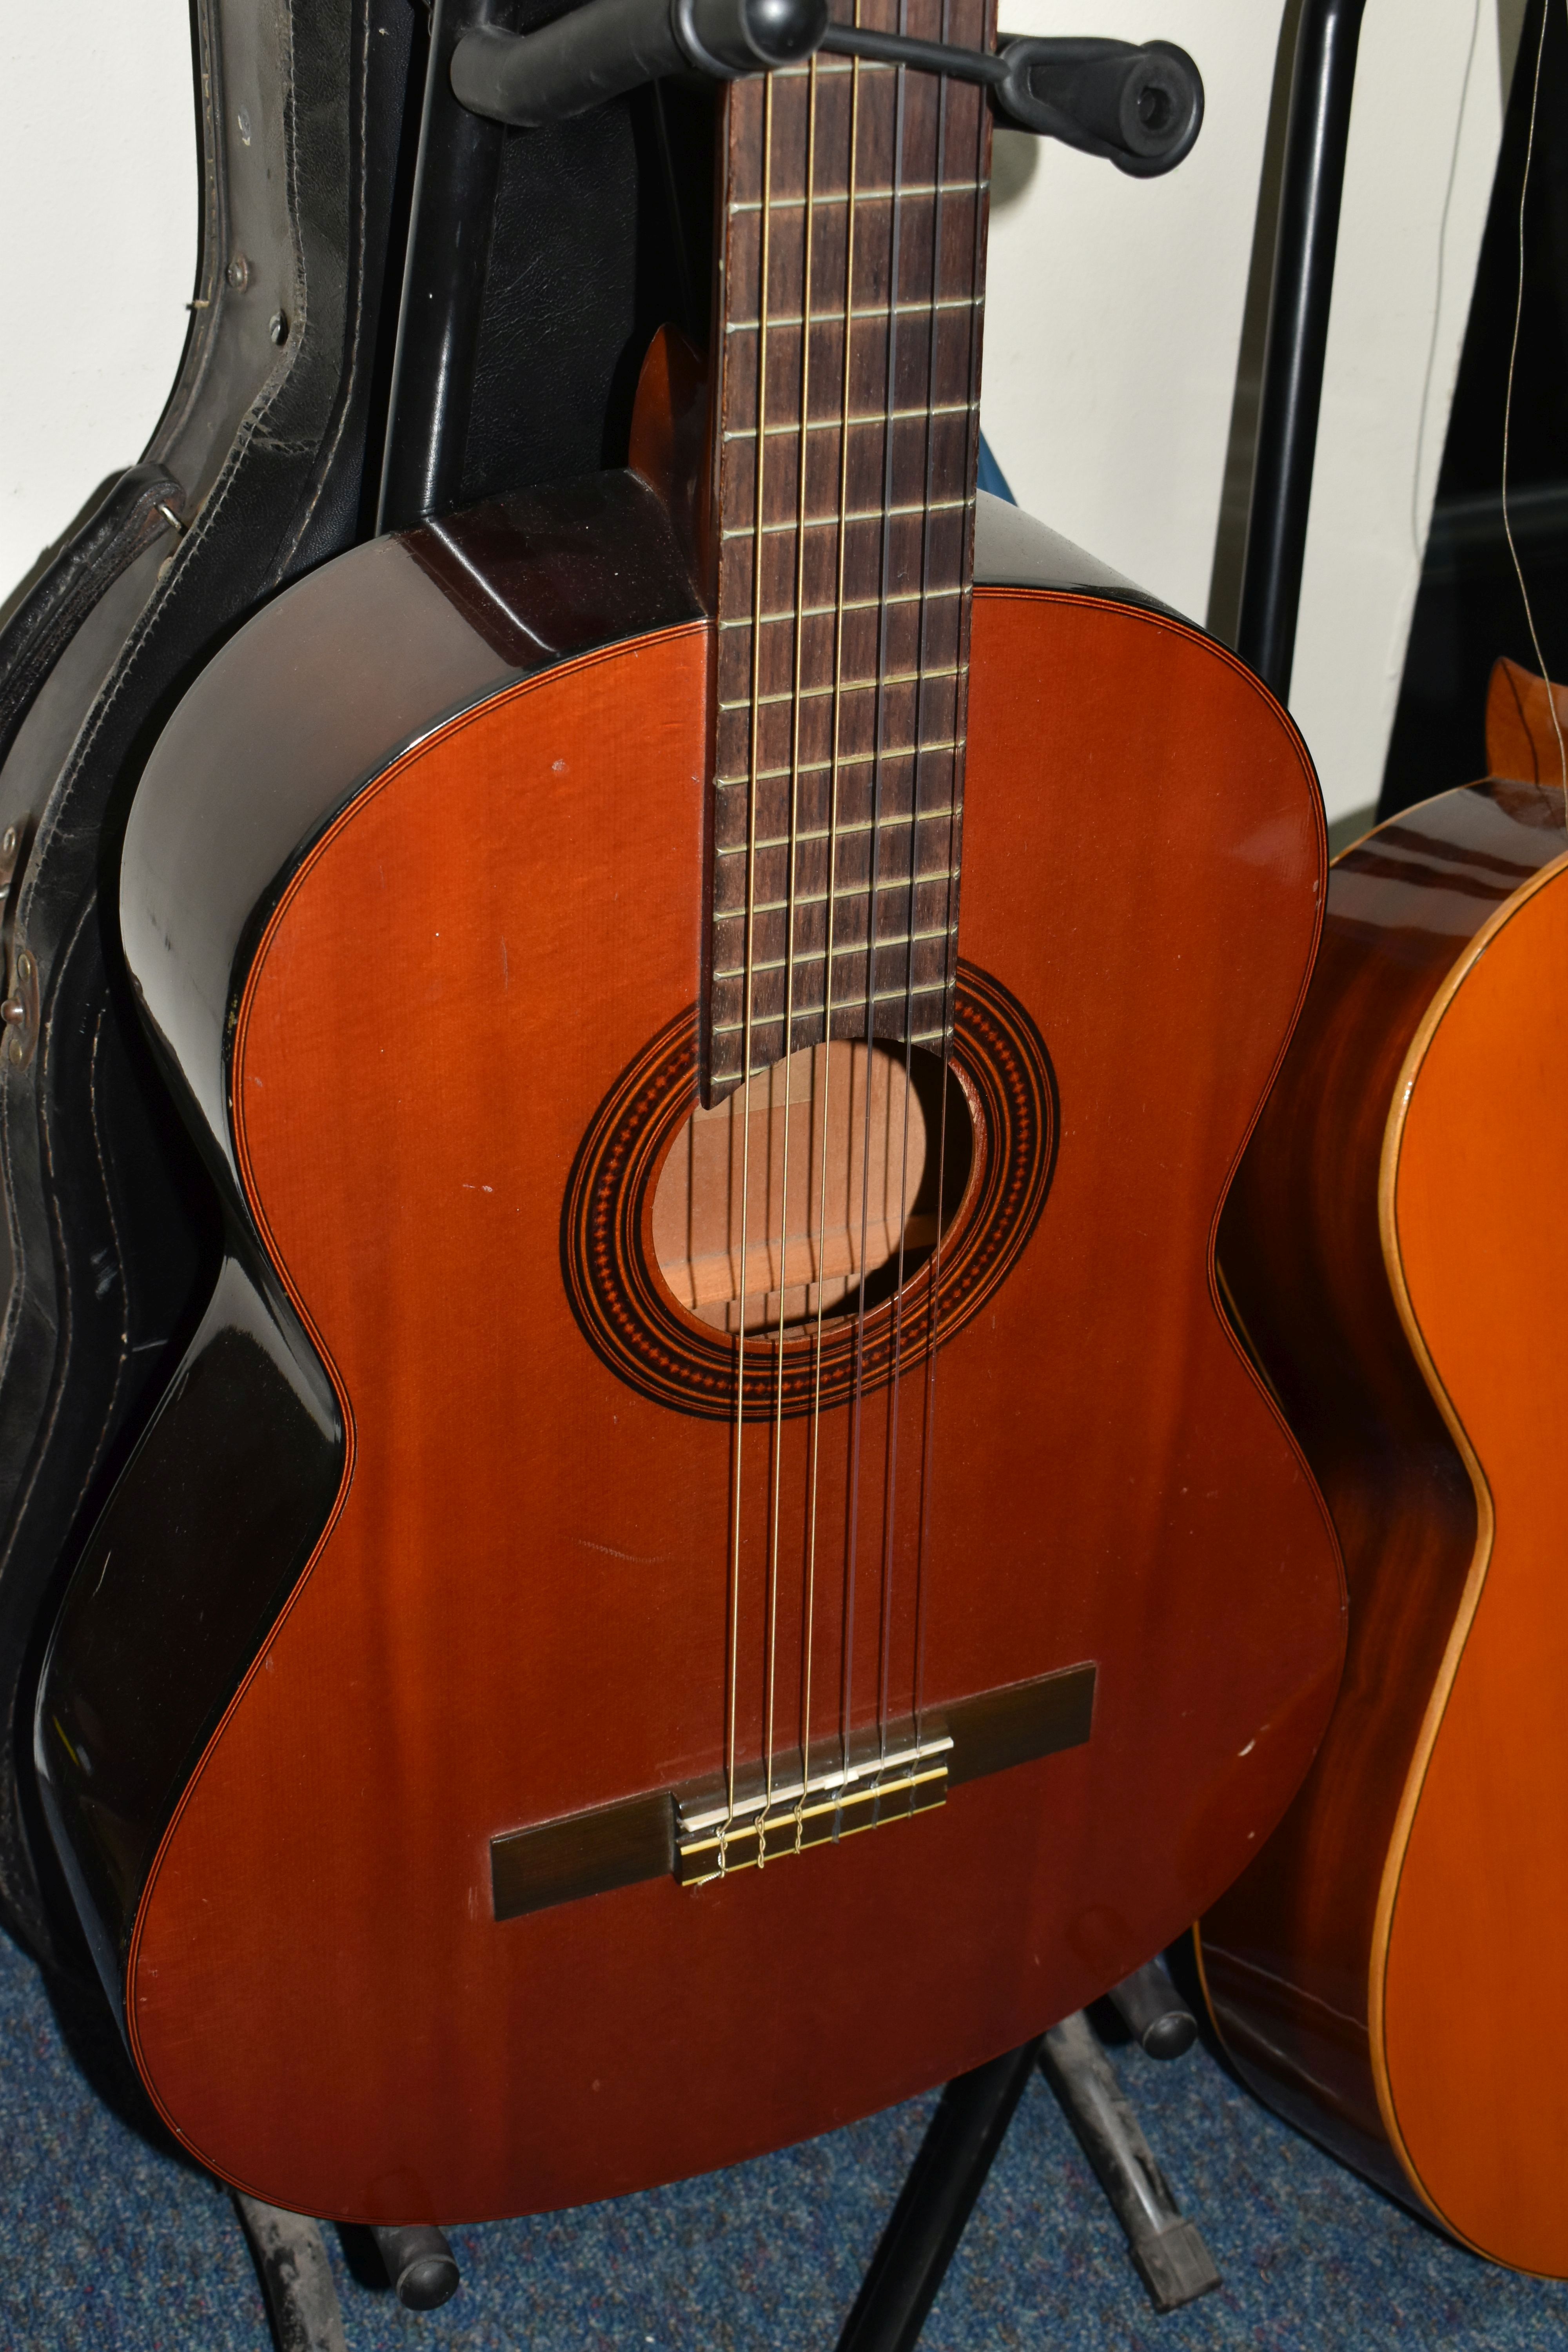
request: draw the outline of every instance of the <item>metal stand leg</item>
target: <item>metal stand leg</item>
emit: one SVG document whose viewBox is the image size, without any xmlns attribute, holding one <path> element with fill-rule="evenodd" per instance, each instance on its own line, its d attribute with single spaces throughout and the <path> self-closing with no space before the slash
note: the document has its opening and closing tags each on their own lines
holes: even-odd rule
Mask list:
<svg viewBox="0 0 1568 2352">
<path fill-rule="evenodd" d="M 342 2317 L 320 2227 L 315 2221 L 266 2204 L 235 2190 L 234 2201 L 258 2264 L 279 2352 L 347 2352 Z"/>
<path fill-rule="evenodd" d="M 1030 2075 L 1040 2046 L 1033 2041 L 948 2084 L 874 2257 L 839 2341 L 838 2352 L 911 2352 Z"/>
<path fill-rule="evenodd" d="M 373 2233 L 389 2278 L 401 2302 L 413 2311 L 431 2311 L 448 2301 L 460 2285 L 460 2274 L 455 2255 L 442 2231 L 433 2225 L 374 2225 Z"/>
<path fill-rule="evenodd" d="M 1132 2260 L 1158 2311 L 1173 2311 L 1219 2285 L 1219 2274 L 1195 2225 L 1184 2218 L 1084 2014 L 1079 2011 L 1047 2032 L 1040 2046 L 1040 2064 L 1127 2233 Z"/>
</svg>

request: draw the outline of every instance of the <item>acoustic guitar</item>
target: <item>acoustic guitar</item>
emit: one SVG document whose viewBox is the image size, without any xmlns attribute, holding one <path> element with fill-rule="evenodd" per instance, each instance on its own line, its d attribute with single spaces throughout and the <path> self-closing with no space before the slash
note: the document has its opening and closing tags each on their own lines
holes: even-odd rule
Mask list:
<svg viewBox="0 0 1568 2352">
<path fill-rule="evenodd" d="M 1302 999 L 1318 929 L 1325 838 L 1314 775 L 1289 719 L 1233 656 L 1005 506 L 975 497 L 989 118 L 973 86 L 899 68 L 824 60 L 725 93 L 709 375 L 663 335 L 647 357 L 627 469 L 494 502 L 354 550 L 276 601 L 218 655 L 160 739 L 130 817 L 121 887 L 124 942 L 151 1034 L 207 1156 L 230 1240 L 205 1323 L 86 1550 L 53 1635 L 37 1709 L 37 1760 L 54 1834 L 144 2082 L 173 2130 L 218 2173 L 294 2210 L 389 2222 L 508 2214 L 616 2195 L 818 2133 L 1009 2049 L 1128 1973 L 1219 1895 L 1283 1811 L 1326 1722 L 1342 1654 L 1341 1570 L 1321 1499 L 1215 1298 L 1212 1244 L 1222 1197 Z M 952 0 L 907 28 L 986 44 L 981 0 Z"/>
<path fill-rule="evenodd" d="M 1493 2259 L 1530 2271 L 1568 2275 L 1568 2083 L 1550 2035 L 1520 2055 L 1520 1987 L 1547 1980 L 1568 1926 L 1568 1747 L 1561 1730 L 1568 1634 L 1562 1597 L 1568 1519 L 1558 1480 L 1563 1317 L 1568 1310 L 1568 1242 L 1559 1212 L 1568 1164 L 1568 1098 L 1559 1062 L 1568 1023 L 1568 883 L 1561 756 L 1544 684 L 1503 663 L 1494 675 L 1487 734 L 1491 779 L 1408 809 L 1342 855 L 1331 870 L 1322 948 L 1300 1024 L 1234 1188 L 1222 1230 L 1221 1265 L 1241 1317 L 1330 1503 L 1343 1547 L 1352 1604 L 1345 1683 L 1318 1759 L 1278 1832 L 1201 1925 L 1201 1952 L 1211 2011 L 1240 2074 L 1279 2112 L 1414 2208 Z"/>
</svg>

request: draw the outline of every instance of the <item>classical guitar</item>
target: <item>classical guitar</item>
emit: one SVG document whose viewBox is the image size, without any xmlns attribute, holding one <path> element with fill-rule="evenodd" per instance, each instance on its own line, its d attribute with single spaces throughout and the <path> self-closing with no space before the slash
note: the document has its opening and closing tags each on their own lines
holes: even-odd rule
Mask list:
<svg viewBox="0 0 1568 2352">
<path fill-rule="evenodd" d="M 724 94 L 707 384 L 668 336 L 650 352 L 631 446 L 637 465 L 454 514 L 357 549 L 281 596 L 216 657 L 156 746 L 126 832 L 121 919 L 145 1017 L 225 1204 L 230 1249 L 202 1328 L 85 1552 L 52 1639 L 37 1709 L 37 1756 L 52 1829 L 139 2068 L 163 2116 L 205 2164 L 293 2210 L 394 2221 L 515 2213 L 622 2193 L 821 2131 L 1007 2049 L 1125 1975 L 1218 1895 L 1279 1817 L 1327 1720 L 1342 1651 L 1340 1566 L 1318 1492 L 1215 1298 L 1212 1242 L 1225 1190 L 1301 1003 L 1318 930 L 1324 828 L 1310 763 L 1280 709 L 1226 651 L 1011 509 L 974 498 L 989 121 L 973 82 L 826 56 Z M 983 0 L 930 1 L 902 28 L 985 47 Z"/>
<path fill-rule="evenodd" d="M 1568 1748 L 1561 1733 L 1568 1632 L 1562 1595 L 1568 1519 L 1557 1470 L 1568 1244 L 1559 1210 L 1568 1165 L 1568 1102 L 1559 1062 L 1568 1022 L 1568 890 L 1561 751 L 1545 685 L 1505 663 L 1494 676 L 1487 736 L 1492 778 L 1409 809 L 1345 852 L 1331 868 L 1322 947 L 1300 1024 L 1229 1199 L 1220 1263 L 1241 1317 L 1330 1503 L 1344 1549 L 1352 1616 L 1345 1684 L 1318 1759 L 1279 1830 L 1201 1925 L 1201 1950 L 1211 2009 L 1241 2074 L 1279 2111 L 1409 2204 L 1498 2262 L 1568 2275 L 1564 2070 L 1548 2036 L 1520 2063 L 1518 1991 L 1554 1968 L 1568 1922 Z"/>
</svg>

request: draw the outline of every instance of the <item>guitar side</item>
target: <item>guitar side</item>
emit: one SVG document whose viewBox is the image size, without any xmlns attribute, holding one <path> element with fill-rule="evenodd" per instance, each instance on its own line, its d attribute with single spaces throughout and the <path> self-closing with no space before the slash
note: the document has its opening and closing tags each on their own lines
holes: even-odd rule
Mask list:
<svg viewBox="0 0 1568 2352">
<path fill-rule="evenodd" d="M 314 1379 L 312 1460 L 336 1468 L 303 1576 L 272 1545 L 251 1599 L 254 1655 L 226 1689 L 206 1681 L 179 1765 L 146 1769 L 130 1704 L 106 1722 L 105 1612 L 146 1645 L 181 1648 L 179 1622 L 122 1580 L 118 1510 L 138 1561 L 179 1549 L 164 1482 L 133 1465 L 85 1560 L 51 1654 L 39 1719 L 41 1764 L 144 2079 L 202 2160 L 297 2209 L 374 2219 L 521 2211 L 621 2192 L 821 2130 L 994 2055 L 1126 1973 L 1211 1899 L 1282 1811 L 1327 1717 L 1342 1651 L 1339 1567 L 1319 1498 L 1212 1292 L 1216 1208 L 1301 997 L 1315 934 L 1321 813 L 1300 743 L 1252 679 L 1194 630 L 1070 572 L 1053 592 L 1018 580 L 1049 538 L 1013 521 L 975 609 L 961 981 L 994 1030 L 1047 1054 L 1039 1216 L 984 1300 L 934 1357 L 936 1576 L 926 1625 L 928 1699 L 961 1727 L 977 1697 L 1068 1676 L 1094 1701 L 1047 1750 L 972 1769 L 939 1809 L 693 1894 L 652 1869 L 507 1915 L 495 1845 L 697 1780 L 719 1760 L 729 1425 L 650 1396 L 587 1345 L 562 1235 L 584 1143 L 652 1039 L 678 1036 L 700 985 L 700 863 L 709 625 L 679 595 L 575 651 L 521 561 L 502 602 L 555 657 L 497 666 L 498 619 L 472 604 L 427 715 L 238 855 L 223 951 L 168 921 L 142 921 L 131 957 L 229 1199 L 237 1266 Z M 361 669 L 297 630 L 304 745 Z M 439 615 L 399 633 L 388 604 L 363 640 L 405 695 Z M 179 824 L 132 842 L 148 907 L 178 904 Z M 440 566 L 384 546 L 354 558 L 361 577 L 423 600 Z M 819 1435 L 830 1488 L 850 1427 L 837 1406 Z M 268 669 L 216 681 L 232 725 Z M 876 1460 L 892 1412 L 884 1387 L 866 1409 Z"/>
<path fill-rule="evenodd" d="M 1562 1305 L 1557 1237 L 1532 1214 L 1568 1165 L 1542 1059 L 1552 1030 L 1564 910 L 1559 796 L 1496 781 L 1441 796 L 1377 829 L 1334 866 L 1322 951 L 1302 1022 L 1227 1206 L 1220 1255 L 1241 1315 L 1312 1464 L 1341 1532 L 1352 1606 L 1346 1676 L 1327 1737 L 1300 1793 L 1263 1853 L 1202 1923 L 1201 1949 L 1211 2008 L 1243 2076 L 1284 2115 L 1387 2189 L 1495 2259 L 1558 2274 L 1568 2260 L 1554 2189 L 1567 2149 L 1537 2068 L 1521 2083 L 1508 2030 L 1511 1986 L 1556 1947 L 1567 1890 L 1553 1859 L 1568 1802 L 1552 1760 L 1562 1641 L 1546 1565 L 1565 1528 L 1552 1488 L 1549 1419 Z"/>
</svg>

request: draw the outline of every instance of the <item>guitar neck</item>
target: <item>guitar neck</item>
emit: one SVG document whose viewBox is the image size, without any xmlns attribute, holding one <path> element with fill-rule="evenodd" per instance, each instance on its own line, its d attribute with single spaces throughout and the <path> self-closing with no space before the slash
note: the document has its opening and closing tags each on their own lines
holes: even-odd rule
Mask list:
<svg viewBox="0 0 1568 2352">
<path fill-rule="evenodd" d="M 714 464 L 719 619 L 707 1051 L 710 1096 L 827 1036 L 941 1045 L 950 1023 L 956 931 L 990 128 L 984 94 L 972 86 L 887 66 L 819 57 L 807 67 L 731 86 L 725 104 Z M 860 0 L 856 23 L 976 45 L 992 38 L 992 0 Z"/>
</svg>

